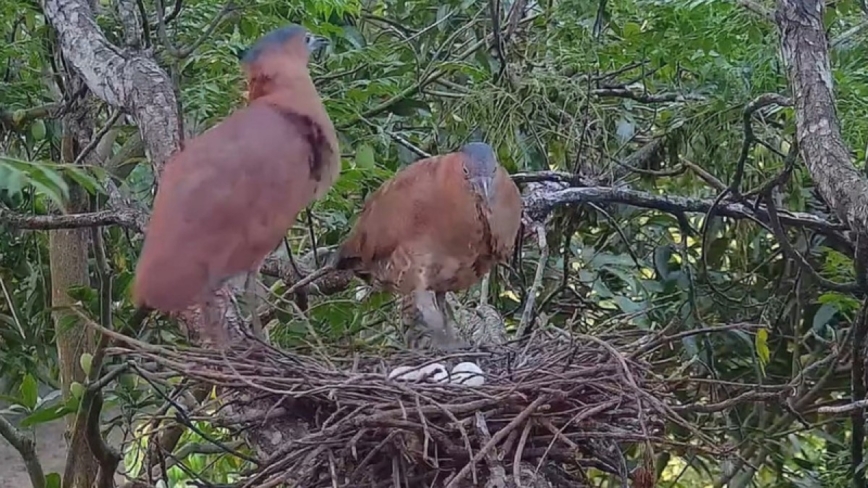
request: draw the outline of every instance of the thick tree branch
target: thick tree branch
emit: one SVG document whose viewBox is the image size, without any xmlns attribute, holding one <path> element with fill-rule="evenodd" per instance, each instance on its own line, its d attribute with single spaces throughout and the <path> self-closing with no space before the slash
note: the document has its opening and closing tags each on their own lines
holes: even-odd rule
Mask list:
<svg viewBox="0 0 868 488">
<path fill-rule="evenodd" d="M 108 42 L 96 23 L 89 3 L 85 0 L 42 0 L 43 11 L 47 19 L 56 30 L 64 56 L 81 75 L 88 87 L 96 96 L 113 106 L 127 110 L 135 117 L 148 153 L 157 173 L 160 173 L 165 162 L 178 146 L 179 137 L 177 125 L 169 122 L 178 120 L 177 105 L 169 77 L 163 69 L 150 57 L 141 52 L 124 51 Z"/>
<path fill-rule="evenodd" d="M 829 48 L 824 29 L 823 18 L 824 1 L 819 0 L 779 0 L 776 17 L 781 36 L 782 56 L 787 68 L 795 106 L 797 140 L 807 167 L 816 184 L 820 194 L 842 221 L 846 223 L 852 231 L 862 234 L 868 233 L 868 182 L 853 165 L 849 149 L 844 145 L 837 117 L 829 55 Z"/>
<path fill-rule="evenodd" d="M 45 488 L 45 478 L 42 467 L 37 455 L 35 442 L 30 438 L 16 428 L 5 418 L 0 415 L 0 437 L 4 438 L 21 456 L 24 462 L 33 487 L 34 488 Z"/>
<path fill-rule="evenodd" d="M 682 213 L 706 213 L 715 202 L 709 200 L 677 196 L 664 196 L 618 187 L 587 187 L 585 188 L 568 188 L 552 191 L 535 192 L 525 196 L 525 211 L 534 220 L 538 220 L 557 206 L 585 203 L 617 203 L 658 210 L 676 215 Z M 794 226 L 806 227 L 822 233 L 838 235 L 845 227 L 838 224 L 834 224 L 812 214 L 797 212 L 781 212 L 781 222 Z M 750 206 L 733 202 L 721 202 L 716 209 L 716 213 L 727 217 L 741 219 L 757 219 L 768 223 L 768 213 L 762 205 L 755 212 Z"/>
<path fill-rule="evenodd" d="M 5 224 L 16 228 L 32 230 L 51 230 L 113 225 L 118 225 L 127 229 L 139 231 L 138 216 L 133 209 L 113 210 L 105 210 L 96 212 L 60 215 L 22 215 L 0 207 L 0 224 Z"/>
<path fill-rule="evenodd" d="M 534 191 L 524 196 L 525 211 L 537 221 L 557 207 L 582 203 L 617 203 L 658 210 L 672 214 L 691 213 L 705 213 L 715 204 L 712 200 L 675 196 L 665 196 L 619 187 L 592 187 L 566 188 L 559 186 L 557 190 Z M 49 216 L 25 216 L 0 209 L 0 222 L 19 228 L 44 230 L 109 225 L 119 225 L 132 230 L 141 231 L 139 216 L 133 209 L 111 210 L 81 214 Z M 844 225 L 832 223 L 812 214 L 801 212 L 788 212 L 779 210 L 781 222 L 787 225 L 808 228 L 842 240 L 840 233 L 847 229 Z M 716 213 L 727 217 L 739 219 L 757 219 L 768 224 L 768 210 L 763 206 L 758 206 L 756 210 L 747 205 L 734 202 L 721 202 L 716 209 Z M 576 183 L 575 175 L 551 171 L 536 173 L 521 173 L 513 176 L 515 181 L 521 183 L 537 182 Z M 265 262 L 262 271 L 272 276 L 283 278 L 293 276 L 288 260 L 272 255 Z M 330 289 L 334 286 L 317 285 L 321 289 Z"/>
</svg>

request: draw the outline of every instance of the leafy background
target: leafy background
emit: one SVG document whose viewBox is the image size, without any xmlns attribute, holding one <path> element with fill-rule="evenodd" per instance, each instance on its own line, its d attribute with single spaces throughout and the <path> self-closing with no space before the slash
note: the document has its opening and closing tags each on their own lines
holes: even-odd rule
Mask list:
<svg viewBox="0 0 868 488">
<path fill-rule="evenodd" d="M 188 57 L 177 59 L 153 31 L 148 43 L 177 80 L 187 132 L 195 134 L 217 123 L 245 99 L 237 57 L 254 40 L 278 25 L 295 21 L 332 40 L 326 56 L 311 63 L 312 74 L 340 135 L 344 155 L 342 177 L 325 199 L 311 208 L 318 246 L 336 244 L 346 232 L 366 195 L 401 167 L 419 158 L 408 145 L 428 153 L 446 152 L 477 136 L 495 145 L 501 163 L 513 173 L 543 170 L 575 171 L 603 185 L 624 185 L 662 197 L 681 196 L 713 200 L 734 175 L 744 135 L 742 110 L 761 93 L 788 93 L 774 24 L 736 2 L 668 0 L 551 1 L 526 3 L 527 19 L 505 43 L 503 57 L 484 37 L 493 30 L 488 2 L 407 0 L 252 1 L 235 4 L 225 16 L 219 0 L 188 0 L 167 30 L 173 46 L 191 46 L 218 15 L 221 22 Z M 775 238 L 751 222 L 689 214 L 691 227 L 704 233 L 687 236 L 675 216 L 620 204 L 587 205 L 558 210 L 547 228 L 551 252 L 538 304 L 540 325 L 597 334 L 625 331 L 683 331 L 743 322 L 762 326 L 758 334 L 737 329 L 688 337 L 657 354 L 657 373 L 709 379 L 709 386 L 683 390 L 684 401 L 727 397 L 727 384 L 783 385 L 800 376 L 813 385 L 826 378 L 813 406 L 849 396 L 848 364 L 823 361 L 843 339 L 861 303 L 854 295 L 824 290 L 782 256 Z M 98 195 L 105 174 L 99 167 L 59 165 L 60 119 L 40 116 L 37 109 L 58 99 L 50 84 L 56 60 L 53 34 L 34 1 L 8 0 L 0 8 L 0 96 L 2 115 L 0 174 L 0 211 L 37 216 L 66 205 L 71 184 Z M 59 389 L 55 328 L 51 318 L 48 233 L 20 231 L 0 220 L 0 377 L 9 411 L 26 412 L 23 427 L 56 420 L 76 407 L 50 391 Z M 778 403 L 749 403 L 693 419 L 725 443 L 739 444 L 741 454 L 761 452 L 759 473 L 729 486 L 796 487 L 849 487 L 849 426 L 806 409 L 801 423 Z M 845 0 L 828 4 L 825 21 L 832 47 L 834 79 L 843 135 L 861 168 L 868 142 L 868 70 L 864 14 L 859 2 Z M 391 301 L 379 295 L 358 304 L 354 288 L 311 303 L 310 324 L 299 324 L 284 316 L 275 337 L 286 346 L 313 332 L 326 341 L 348 341 L 363 330 L 390 331 Z M 752 127 L 760 141 L 748 153 L 742 189 L 755 189 L 780 172 L 794 131 L 793 109 L 773 107 L 756 116 Z M 731 469 L 731 461 L 673 452 L 660 455 L 660 487 L 711 486 Z M 129 288 L 141 238 L 111 227 L 105 234 L 119 321 L 130 315 Z M 794 228 L 789 236 L 824 278 L 842 282 L 854 280 L 852 257 L 810 230 Z M 505 274 L 490 299 L 514 328 L 539 258 L 539 249 L 528 240 L 516 274 Z M 799 162 L 781 198 L 785 208 L 835 220 L 815 192 L 808 171 Z M 159 399 L 142 383 L 129 377 L 115 387 L 106 402 L 126 416 L 159 405 Z M 119 182 L 124 190 L 148 206 L 153 177 L 141 154 L 124 161 L 132 170 Z M 240 468 L 238 461 L 218 454 L 193 453 L 183 461 L 195 471 L 209 465 L 213 482 L 231 482 Z M 98 2 L 98 22 L 112 42 L 122 44 L 123 34 L 113 2 Z M 647 167 L 630 166 L 630 155 L 657 140 L 668 153 Z M 303 215 L 288 239 L 294 253 L 302 254 L 312 247 Z M 97 284 L 72 292 L 97 311 Z M 136 127 L 123 122 L 115 144 L 118 149 L 136 135 Z M 165 323 L 154 340 L 182 341 L 173 324 Z M 124 463 L 132 470 L 142 461 L 133 442 Z M 460 298 L 466 306 L 480 300 L 476 287 Z M 171 468 L 174 482 L 186 479 L 184 470 Z M 198 441 L 188 432 L 178 449 Z M 102 124 L 112 111 L 97 107 Z M 669 434 L 676 439 L 688 435 L 673 427 Z M 505 16 L 512 3 L 499 5 Z M 141 2 L 150 13 L 154 2 Z"/>
</svg>

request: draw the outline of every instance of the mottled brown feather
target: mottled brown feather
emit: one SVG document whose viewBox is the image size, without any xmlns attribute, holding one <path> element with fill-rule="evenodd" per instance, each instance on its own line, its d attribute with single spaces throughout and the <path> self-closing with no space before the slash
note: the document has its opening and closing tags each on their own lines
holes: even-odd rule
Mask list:
<svg viewBox="0 0 868 488">
<path fill-rule="evenodd" d="M 302 56 L 265 56 L 248 70 L 251 103 L 238 110 L 210 130 L 187 142 L 184 150 L 175 154 L 167 164 L 160 183 L 136 272 L 133 293 L 135 303 L 166 311 L 176 311 L 201 302 L 224 281 L 239 274 L 257 270 L 263 259 L 277 247 L 299 212 L 314 199 L 322 196 L 332 185 L 340 170 L 339 150 L 335 131 L 310 78 Z"/>
<path fill-rule="evenodd" d="M 353 269 L 361 275 L 370 275 L 374 283 L 384 290 L 405 294 L 421 289 L 439 292 L 463 290 L 478 282 L 494 263 L 508 259 L 520 223 L 521 199 L 517 189 L 504 169 L 498 168 L 494 208 L 489 209 L 472 190 L 463 173 L 463 154 L 451 153 L 416 162 L 400 171 L 369 197 L 353 229 L 338 253 L 336 267 Z"/>
</svg>

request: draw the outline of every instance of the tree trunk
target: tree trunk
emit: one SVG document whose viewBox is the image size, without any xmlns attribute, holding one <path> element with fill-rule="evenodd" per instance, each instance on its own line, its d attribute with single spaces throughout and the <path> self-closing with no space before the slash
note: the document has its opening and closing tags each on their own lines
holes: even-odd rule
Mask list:
<svg viewBox="0 0 868 488">
<path fill-rule="evenodd" d="M 70 287 L 89 286 L 88 255 L 89 228 L 58 230 L 49 233 L 50 270 L 52 307 L 72 305 L 75 301 L 67 294 Z M 63 397 L 68 398 L 72 382 L 84 383 L 85 374 L 80 365 L 79 357 L 86 352 L 92 352 L 94 347 L 94 335 L 91 330 L 83 325 L 69 312 L 57 312 L 53 314 Z M 88 447 L 84 436 L 73 436 L 75 414 L 66 416 L 67 428 L 65 436 L 69 443 L 69 452 L 75 461 L 66 474 L 72 477 L 74 487 L 90 488 L 97 476 L 98 466 Z M 73 164 L 81 135 L 86 132 L 85 120 L 80 111 L 75 110 L 65 116 L 62 122 L 63 132 L 61 146 L 62 163 Z M 78 185 L 70 184 L 70 201 L 68 212 L 88 212 L 87 196 Z"/>
<path fill-rule="evenodd" d="M 820 0 L 779 0 L 776 15 L 776 19 L 781 35 L 782 57 L 787 69 L 795 107 L 797 138 L 802 157 L 822 197 L 841 220 L 849 226 L 852 232 L 868 236 L 868 182 L 853 164 L 850 152 L 842 139 L 833 90 L 833 78 L 830 65 L 829 48 L 823 24 L 824 1 Z"/>
</svg>

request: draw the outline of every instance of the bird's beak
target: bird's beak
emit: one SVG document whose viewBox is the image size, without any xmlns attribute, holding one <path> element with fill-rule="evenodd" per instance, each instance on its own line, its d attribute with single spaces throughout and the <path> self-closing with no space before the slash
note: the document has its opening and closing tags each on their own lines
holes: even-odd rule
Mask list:
<svg viewBox="0 0 868 488">
<path fill-rule="evenodd" d="M 329 40 L 327 38 L 316 36 L 311 35 L 308 40 L 307 48 L 310 53 L 316 53 L 330 44 Z"/>
<path fill-rule="evenodd" d="M 482 196 L 485 202 L 490 205 L 492 203 L 493 195 L 493 177 L 477 177 L 471 179 L 471 184 L 476 192 L 481 196 Z"/>
</svg>

